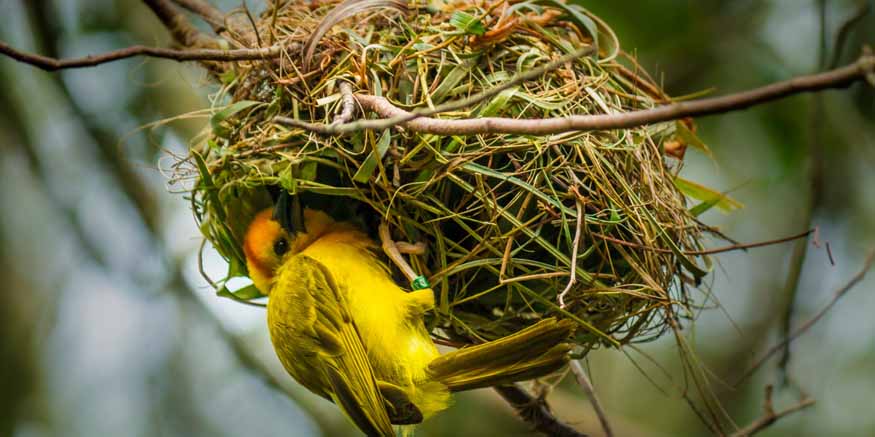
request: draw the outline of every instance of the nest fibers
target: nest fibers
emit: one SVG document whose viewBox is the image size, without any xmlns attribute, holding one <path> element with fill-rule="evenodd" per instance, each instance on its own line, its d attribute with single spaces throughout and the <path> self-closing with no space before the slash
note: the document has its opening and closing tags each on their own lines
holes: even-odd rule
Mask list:
<svg viewBox="0 0 875 437">
<path fill-rule="evenodd" d="M 281 58 L 231 64 L 221 76 L 222 88 L 207 141 L 193 149 L 190 162 L 197 163 L 197 181 L 192 193 L 193 209 L 206 237 L 231 264 L 228 278 L 246 275 L 241 243 L 245 225 L 256 211 L 271 204 L 267 186 L 279 187 L 330 206 L 360 204 L 357 214 L 388 222 L 394 241 L 426 243 L 426 251 L 408 256 L 409 263 L 433 285 L 438 303 L 430 322 L 436 336 L 457 344 L 474 343 L 507 335 L 550 315 L 579 322 L 577 342 L 583 349 L 652 339 L 689 312 L 688 285 L 698 285 L 709 260 L 687 254 L 700 250 L 704 229 L 694 215 L 725 200 L 715 196 L 688 210 L 684 193 L 714 193 L 676 177 L 679 158 L 685 145 L 701 146 L 685 122 L 673 122 L 632 129 L 540 135 L 490 133 L 467 135 L 422 133 L 414 124 L 362 130 L 360 120 L 383 118 L 362 102 L 379 96 L 396 109 L 456 108 L 435 114 L 427 122 L 492 117 L 539 119 L 580 114 L 609 114 L 651 108 L 668 99 L 620 48 L 610 27 L 581 7 L 555 0 L 400 4 L 393 1 L 369 0 L 347 3 L 288 1 L 266 11 L 255 24 L 259 40 L 288 48 Z M 245 301 L 259 297 L 253 287 L 232 292 L 223 287 L 218 294 Z"/>
</svg>

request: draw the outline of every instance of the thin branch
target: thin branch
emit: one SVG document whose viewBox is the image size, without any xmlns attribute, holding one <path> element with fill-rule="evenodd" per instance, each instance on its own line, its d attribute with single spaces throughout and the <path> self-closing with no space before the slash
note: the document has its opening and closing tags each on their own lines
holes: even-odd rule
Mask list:
<svg viewBox="0 0 875 437">
<path fill-rule="evenodd" d="M 285 117 L 275 117 L 278 122 L 324 134 L 335 134 L 346 133 L 368 129 L 375 129 L 380 130 L 400 125 L 408 126 L 435 119 L 425 118 L 430 116 L 466 108 L 475 105 L 499 94 L 505 90 L 541 76 L 579 58 L 585 57 L 594 51 L 594 47 L 587 46 L 533 69 L 517 75 L 506 82 L 466 98 L 445 103 L 432 108 L 418 108 L 409 113 L 395 106 L 385 99 L 381 97 L 360 94 L 355 96 L 359 103 L 367 109 L 373 110 L 385 118 L 381 120 L 365 120 L 339 125 L 328 125 L 317 123 L 309 123 Z M 441 122 L 449 121 L 458 122 L 464 120 L 435 120 Z M 488 120 L 487 117 L 480 120 Z"/>
<path fill-rule="evenodd" d="M 607 418 L 607 415 L 598 397 L 595 392 L 592 384 L 580 363 L 579 360 L 571 360 L 569 364 L 572 371 L 578 383 L 584 391 L 587 396 L 590 400 L 597 415 L 606 437 L 613 437 L 614 435 L 612 428 Z"/>
<path fill-rule="evenodd" d="M 519 416 L 525 421 L 533 425 L 535 430 L 545 435 L 555 437 L 586 437 L 586 435 L 576 430 L 570 426 L 562 422 L 553 415 L 545 401 L 534 397 L 528 393 L 517 384 L 493 387 L 495 391 L 512 406 Z"/>
<path fill-rule="evenodd" d="M 176 4 L 201 18 L 201 19 L 211 26 L 214 32 L 220 33 L 226 30 L 225 25 L 225 15 L 217 8 L 209 3 L 202 0 L 171 0 Z"/>
<path fill-rule="evenodd" d="M 681 252 L 685 255 L 696 256 L 701 256 L 727 252 L 738 250 L 742 250 L 778 244 L 795 240 L 806 237 L 815 231 L 815 229 L 811 229 L 804 232 L 786 237 L 776 239 L 744 244 L 737 244 L 716 248 L 697 251 L 687 251 Z M 661 253 L 674 253 L 670 249 L 666 249 L 649 246 L 627 241 L 608 236 L 597 232 L 591 232 L 592 236 L 621 245 Z"/>
<path fill-rule="evenodd" d="M 245 1 L 243 0 L 242 5 L 243 10 L 245 14 L 255 36 L 258 47 L 263 47 L 263 45 L 256 22 L 249 9 Z"/>
<path fill-rule="evenodd" d="M 229 41 L 243 47 L 251 46 L 255 41 L 257 36 L 247 29 L 246 24 L 238 18 L 225 13 L 208 2 L 204 0 L 171 0 L 172 2 L 194 14 L 208 24 L 216 35 L 222 35 L 228 37 Z M 234 41 L 238 38 L 242 38 L 242 42 Z M 260 40 L 259 47 L 261 47 Z"/>
<path fill-rule="evenodd" d="M 798 327 L 783 340 L 777 344 L 773 346 L 758 358 L 754 363 L 738 380 L 735 385 L 738 385 L 745 380 L 764 364 L 767 360 L 790 344 L 793 341 L 812 327 L 829 312 L 842 297 L 855 286 L 864 279 L 865 275 L 875 262 L 875 248 L 868 255 L 861 270 L 857 273 L 843 286 L 835 291 L 830 301 L 819 311 L 811 318 Z"/>
<path fill-rule="evenodd" d="M 355 99 L 366 109 L 378 113 L 383 119 L 365 120 L 339 125 L 307 122 L 286 117 L 275 117 L 276 122 L 318 133 L 329 135 L 349 133 L 362 130 L 380 130 L 397 126 L 421 133 L 444 135 L 506 134 L 539 135 L 557 134 L 567 132 L 630 128 L 689 117 L 710 115 L 740 110 L 797 94 L 839 88 L 845 88 L 856 82 L 866 80 L 867 74 L 875 76 L 875 55 L 865 54 L 854 63 L 823 73 L 800 76 L 751 90 L 719 97 L 679 102 L 650 109 L 611 114 L 585 115 L 540 119 L 519 119 L 491 117 L 451 120 L 432 118 L 428 115 L 450 111 L 442 105 L 432 110 L 419 110 L 407 111 L 396 106 L 384 98 L 371 95 L 357 94 Z M 464 99 L 453 106 L 455 108 L 463 103 L 470 104 L 469 99 Z"/>
<path fill-rule="evenodd" d="M 808 117 L 809 131 L 807 137 L 806 167 L 809 184 L 808 203 L 800 216 L 807 227 L 811 227 L 816 213 L 822 208 L 827 181 L 825 177 L 825 162 L 827 158 L 823 136 L 824 100 L 822 95 L 815 95 L 811 100 Z M 867 7 L 862 8 L 854 15 L 845 20 L 836 36 L 832 46 L 833 55 L 831 63 L 827 64 L 829 56 L 827 5 L 827 0 L 817 0 L 819 36 L 818 61 L 819 70 L 834 68 L 838 63 L 846 40 L 852 28 L 867 11 Z M 783 294 L 786 298 L 786 304 L 779 316 L 780 337 L 785 338 L 790 335 L 798 298 L 799 284 L 802 278 L 804 264 L 808 256 L 809 246 L 800 241 L 794 249 L 789 266 Z M 788 369 L 791 358 L 791 350 L 788 342 L 783 348 L 778 363 L 778 372 L 785 385 L 789 380 Z M 817 240 L 815 235 L 815 245 Z"/>
<path fill-rule="evenodd" d="M 168 0 L 142 0 L 155 14 L 168 30 L 171 34 L 176 42 L 187 48 L 214 48 L 218 47 L 218 43 L 212 38 L 204 34 L 191 24 L 185 16 Z"/>
<path fill-rule="evenodd" d="M 55 71 L 63 69 L 90 67 L 106 63 L 138 56 L 144 56 L 172 60 L 180 62 L 189 61 L 235 61 L 268 59 L 280 57 L 283 52 L 282 47 L 278 45 L 260 49 L 239 49 L 231 50 L 209 49 L 188 49 L 180 50 L 137 45 L 96 55 L 88 55 L 80 58 L 58 59 L 24 52 L 14 49 L 4 42 L 0 42 L 0 53 L 18 61 L 48 71 Z"/>
<path fill-rule="evenodd" d="M 199 31 L 188 20 L 169 0 L 142 0 L 157 16 L 179 44 L 186 49 L 172 49 L 137 45 L 96 55 L 67 59 L 59 59 L 20 51 L 0 41 L 0 53 L 18 61 L 49 71 L 64 69 L 90 67 L 106 63 L 138 56 L 145 56 L 180 61 L 210 61 L 223 62 L 271 59 L 279 57 L 285 52 L 284 47 L 279 44 L 268 47 L 255 49 L 249 48 L 229 50 L 218 49 L 217 41 Z M 215 19 L 224 17 L 220 11 L 199 0 L 173 0 L 200 15 Z M 299 44 L 292 44 L 286 50 L 294 50 Z"/>
<path fill-rule="evenodd" d="M 336 116 L 333 122 L 337 124 L 349 123 L 353 118 L 355 109 L 356 100 L 353 94 L 352 85 L 347 82 L 340 82 L 339 88 L 342 96 L 341 112 Z"/>
<path fill-rule="evenodd" d="M 746 437 L 751 436 L 767 428 L 773 424 L 778 420 L 784 417 L 809 407 L 815 403 L 814 399 L 808 397 L 804 397 L 796 404 L 784 410 L 777 412 L 774 409 L 772 397 L 773 389 L 773 385 L 767 385 L 765 389 L 764 414 L 759 418 L 744 428 L 731 435 L 731 437 Z"/>
<path fill-rule="evenodd" d="M 832 60 L 829 65 L 831 69 L 839 65 L 846 41 L 852 30 L 870 11 L 870 3 L 864 0 L 860 4 L 856 12 L 845 20 L 838 31 L 833 48 Z"/>
</svg>

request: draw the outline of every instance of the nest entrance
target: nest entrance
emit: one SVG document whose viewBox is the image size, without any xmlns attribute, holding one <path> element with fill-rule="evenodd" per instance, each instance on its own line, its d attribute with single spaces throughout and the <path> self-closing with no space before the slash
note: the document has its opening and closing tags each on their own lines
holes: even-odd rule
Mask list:
<svg viewBox="0 0 875 437">
<path fill-rule="evenodd" d="M 374 233 L 380 220 L 388 221 L 394 240 L 426 243 L 426 253 L 408 257 L 415 270 L 428 278 L 437 294 L 438 307 L 431 321 L 441 334 L 458 343 L 478 342 L 506 335 L 555 314 L 579 322 L 578 343 L 585 348 L 652 339 L 668 326 L 667 319 L 689 303 L 687 284 L 698 284 L 708 260 L 684 254 L 701 249 L 703 231 L 681 190 L 690 184 L 676 176 L 681 161 L 665 156 L 697 142 L 689 124 L 673 122 L 626 130 L 579 132 L 545 136 L 497 134 L 469 135 L 432 135 L 398 127 L 327 136 L 277 123 L 276 116 L 325 124 L 378 117 L 358 106 L 349 92 L 383 97 L 400 109 L 426 108 L 461 100 L 496 87 L 588 46 L 592 55 L 576 58 L 463 109 L 434 116 L 443 120 L 496 116 L 526 119 L 623 112 L 654 107 L 668 98 L 622 50 L 609 26 L 581 7 L 556 0 L 516 2 L 457 2 L 399 6 L 395 1 L 361 1 L 370 7 L 339 13 L 348 3 L 290 1 L 265 12 L 257 24 L 258 32 L 290 47 L 287 55 L 277 60 L 236 64 L 222 77 L 221 108 L 213 118 L 209 138 L 191 154 L 198 169 L 192 204 L 205 236 L 231 264 L 229 277 L 246 275 L 241 247 L 242 232 L 254 212 L 270 204 L 266 186 L 276 186 L 359 220 Z M 257 297 L 245 291 L 230 297 L 245 299 Z M 348 208 L 351 199 L 364 207 Z"/>
</svg>

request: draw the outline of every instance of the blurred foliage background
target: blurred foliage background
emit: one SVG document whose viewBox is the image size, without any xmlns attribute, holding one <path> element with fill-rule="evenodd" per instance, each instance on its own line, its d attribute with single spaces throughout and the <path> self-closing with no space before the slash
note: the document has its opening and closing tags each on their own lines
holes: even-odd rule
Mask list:
<svg viewBox="0 0 875 437">
<path fill-rule="evenodd" d="M 133 59 L 91 68 L 50 74 L 0 57 L 0 272 L 5 284 L 0 301 L 0 436 L 289 436 L 348 435 L 351 429 L 332 405 L 306 392 L 284 374 L 269 345 L 263 311 L 216 297 L 197 272 L 200 239 L 183 195 L 171 193 L 162 172 L 209 121 L 204 115 L 183 115 L 208 106 L 207 96 L 215 90 L 199 67 L 160 60 Z M 732 385 L 758 354 L 779 340 L 784 323 L 796 326 L 824 306 L 834 290 L 858 269 L 875 235 L 875 92 L 858 84 L 848 90 L 800 96 L 741 112 L 701 119 L 697 131 L 713 150 L 714 159 L 688 151 L 684 176 L 732 194 L 747 207 L 729 216 L 709 211 L 704 219 L 740 241 L 770 240 L 818 225 L 820 241 L 829 242 L 836 264 L 831 266 L 824 248 L 809 247 L 795 294 L 786 285 L 802 242 L 720 255 L 713 276 L 713 304 L 686 330 L 727 413 L 741 426 L 760 415 L 764 385 L 778 382 L 777 408 L 794 403 L 797 384 L 818 401 L 814 407 L 780 421 L 763 434 L 857 436 L 875 430 L 872 402 L 875 397 L 875 274 L 852 291 L 810 332 L 792 344 L 786 386 L 773 360 L 740 387 Z M 835 56 L 832 42 L 841 25 L 861 4 L 851 0 L 666 0 L 628 3 L 603 0 L 579 0 L 615 28 L 623 44 L 676 96 L 707 90 L 726 93 L 821 69 Z M 135 44 L 167 45 L 169 37 L 154 16 L 136 0 L 0 0 L 0 39 L 20 49 L 58 57 L 80 56 Z M 688 384 L 672 337 L 631 349 L 594 351 L 586 363 L 618 435 L 702 435 L 708 432 L 682 396 Z M 492 391 L 457 395 L 457 406 L 428 423 L 417 435 L 530 435 L 530 431 Z M 601 435 L 591 405 L 568 377 L 549 397 L 558 416 L 588 433 Z M 875 13 L 856 25 L 838 59 L 851 61 L 865 43 L 875 43 Z M 224 272 L 221 260 L 208 251 L 203 267 L 217 276 Z M 240 6 L 240 0 L 213 2 L 226 11 Z M 263 9 L 262 1 L 247 0 L 253 12 Z"/>
</svg>

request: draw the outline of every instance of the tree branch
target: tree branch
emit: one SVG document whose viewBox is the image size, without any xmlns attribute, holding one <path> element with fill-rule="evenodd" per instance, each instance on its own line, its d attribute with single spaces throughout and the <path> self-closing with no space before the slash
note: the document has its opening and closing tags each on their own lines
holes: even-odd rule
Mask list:
<svg viewBox="0 0 875 437">
<path fill-rule="evenodd" d="M 772 399 L 773 389 L 773 385 L 768 385 L 765 389 L 764 414 L 759 418 L 744 428 L 731 435 L 731 437 L 747 437 L 755 434 L 765 429 L 773 424 L 778 420 L 786 416 L 806 408 L 814 404 L 815 400 L 805 396 L 796 404 L 786 409 L 775 413 Z"/>
<path fill-rule="evenodd" d="M 142 0 L 151 9 L 172 35 L 175 41 L 186 48 L 217 48 L 218 44 L 214 39 L 204 34 L 191 24 L 185 16 L 168 0 Z"/>
<path fill-rule="evenodd" d="M 201 18 L 205 22 L 210 25 L 214 33 L 218 35 L 225 33 L 232 37 L 242 37 L 245 46 L 252 43 L 250 36 L 251 32 L 248 31 L 243 23 L 235 17 L 227 15 L 217 8 L 208 2 L 203 0 L 171 0 L 176 4 Z"/>
<path fill-rule="evenodd" d="M 176 4 L 203 19 L 206 23 L 210 25 L 217 34 L 225 30 L 225 15 L 216 7 L 202 0 L 171 0 Z"/>
<path fill-rule="evenodd" d="M 138 56 L 144 56 L 172 60 L 180 62 L 189 61 L 218 61 L 222 62 L 269 59 L 280 57 L 285 50 L 279 45 L 259 49 L 236 49 L 232 50 L 210 49 L 187 49 L 181 50 L 137 45 L 96 55 L 90 55 L 78 58 L 58 59 L 17 50 L 5 43 L 0 42 L 0 53 L 18 61 L 48 71 L 54 71 L 64 69 L 91 67 L 106 63 Z"/>
<path fill-rule="evenodd" d="M 586 434 L 581 433 L 570 426 L 562 422 L 553 415 L 545 401 L 532 396 L 516 384 L 493 387 L 495 391 L 512 406 L 519 416 L 525 421 L 533 425 L 536 431 L 548 436 L 557 437 L 587 437 Z"/>
<path fill-rule="evenodd" d="M 833 55 L 829 67 L 834 68 L 838 66 L 843 52 L 846 41 L 852 30 L 870 11 L 870 3 L 867 1 L 862 1 L 853 15 L 847 18 L 841 26 L 836 36 L 834 45 L 833 46 Z"/>
<path fill-rule="evenodd" d="M 586 374 L 579 360 L 571 360 L 569 365 L 578 383 L 584 391 L 588 398 L 589 398 L 604 431 L 606 437 L 613 437 L 614 434 L 606 413 L 599 399 L 589 378 Z"/>
<path fill-rule="evenodd" d="M 816 95 L 812 99 L 809 111 L 809 131 L 807 144 L 808 150 L 805 157 L 809 183 L 808 203 L 800 216 L 809 228 L 814 221 L 815 216 L 823 207 L 825 190 L 827 184 L 825 163 L 826 157 L 823 123 L 825 106 L 822 96 Z M 828 35 L 827 4 L 826 0 L 817 0 L 819 35 L 818 64 L 820 70 L 831 69 L 838 65 L 848 36 L 853 28 L 868 12 L 868 1 L 864 3 L 853 15 L 847 18 L 836 35 L 832 47 L 832 60 L 827 64 L 829 48 Z M 803 272 L 803 266 L 808 256 L 809 246 L 800 240 L 794 248 L 783 293 L 786 297 L 786 305 L 779 318 L 780 337 L 789 338 L 796 309 L 800 283 Z M 789 342 L 783 345 L 778 363 L 778 371 L 785 385 L 789 380 L 788 368 L 792 356 Z M 874 87 L 875 82 L 871 82 Z"/>
<path fill-rule="evenodd" d="M 670 104 L 651 109 L 612 114 L 584 115 L 542 119 L 520 119 L 489 117 L 453 120 L 430 118 L 422 114 L 442 112 L 440 107 L 432 111 L 407 111 L 396 106 L 384 98 L 371 95 L 356 94 L 357 101 L 363 108 L 375 112 L 385 118 L 373 120 L 362 120 L 345 124 L 334 124 L 312 123 L 286 117 L 275 117 L 276 122 L 326 135 L 343 134 L 363 130 L 379 130 L 399 126 L 416 132 L 443 135 L 508 134 L 535 135 L 545 135 L 576 131 L 624 129 L 689 117 L 702 116 L 735 111 L 797 94 L 837 88 L 845 88 L 856 82 L 866 80 L 868 75 L 875 75 L 875 55 L 865 54 L 854 63 L 823 73 L 800 76 L 744 92 L 717 97 Z"/>
<path fill-rule="evenodd" d="M 830 301 L 819 311 L 811 318 L 802 324 L 791 333 L 784 340 L 773 346 L 756 360 L 752 366 L 739 378 L 735 385 L 737 386 L 751 375 L 776 353 L 782 350 L 794 340 L 807 331 L 819 321 L 846 293 L 863 280 L 867 272 L 875 263 L 875 248 L 868 255 L 861 270 L 857 273 L 843 286 L 834 292 Z"/>
</svg>

